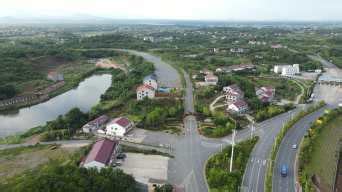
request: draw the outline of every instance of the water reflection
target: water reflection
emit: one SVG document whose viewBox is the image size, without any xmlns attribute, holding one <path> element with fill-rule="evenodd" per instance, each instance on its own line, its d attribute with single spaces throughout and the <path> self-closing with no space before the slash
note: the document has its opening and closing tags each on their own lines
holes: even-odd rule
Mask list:
<svg viewBox="0 0 342 192">
<path fill-rule="evenodd" d="M 75 107 L 79 107 L 82 111 L 86 112 L 100 100 L 100 96 L 110 87 L 111 83 L 111 75 L 105 74 L 101 75 L 95 75 L 86 79 L 80 83 L 78 87 L 43 103 L 35 105 L 31 107 L 20 109 L 18 113 L 10 113 L 5 115 L 1 114 L 0 117 L 0 137 L 11 135 L 18 133 L 23 132 L 29 129 L 40 125 L 44 125 L 47 121 L 54 120 L 58 115 L 62 115 L 66 113 L 71 109 Z"/>
</svg>

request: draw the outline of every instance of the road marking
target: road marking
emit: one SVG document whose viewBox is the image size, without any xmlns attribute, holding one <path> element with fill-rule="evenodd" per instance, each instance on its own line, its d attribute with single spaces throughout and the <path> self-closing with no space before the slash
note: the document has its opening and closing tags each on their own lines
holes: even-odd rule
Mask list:
<svg viewBox="0 0 342 192">
<path fill-rule="evenodd" d="M 256 188 L 256 192 L 258 191 L 259 182 L 261 167 L 261 165 L 260 165 L 258 170 L 257 179 Z"/>
</svg>

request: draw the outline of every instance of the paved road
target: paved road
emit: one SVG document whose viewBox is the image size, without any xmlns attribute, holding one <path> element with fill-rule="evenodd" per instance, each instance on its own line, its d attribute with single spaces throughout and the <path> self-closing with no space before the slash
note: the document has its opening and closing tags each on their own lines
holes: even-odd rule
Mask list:
<svg viewBox="0 0 342 192">
<path fill-rule="evenodd" d="M 155 67 L 155 73 L 157 76 L 158 82 L 160 86 L 171 87 L 177 87 L 177 88 L 181 87 L 181 82 L 180 75 L 175 68 L 174 68 L 170 65 L 164 62 L 160 57 L 152 55 L 148 53 L 131 50 L 119 49 L 117 50 L 124 51 L 125 51 L 135 55 L 141 56 L 146 60 L 153 63 Z"/>
<path fill-rule="evenodd" d="M 311 123 L 324 113 L 324 109 L 329 108 L 333 108 L 337 107 L 337 104 L 342 101 L 342 88 L 337 86 L 323 85 L 316 85 L 314 91 L 316 101 L 321 100 L 326 101 L 327 105 L 326 107 L 318 111 L 307 116 L 294 125 L 294 127 L 289 130 L 285 136 L 280 146 L 276 159 L 275 164 L 275 168 L 273 171 L 273 176 L 272 183 L 273 191 L 281 192 L 284 191 L 289 192 L 295 192 L 298 186 L 296 180 L 297 180 L 296 173 L 296 156 L 299 150 L 290 148 L 294 144 L 300 145 L 299 144 L 309 128 L 310 128 Z M 312 57 L 310 58 L 316 59 L 320 61 L 324 67 L 326 72 L 321 76 L 331 77 L 342 76 L 342 71 L 333 64 L 327 61 L 320 57 Z M 282 164 L 286 164 L 289 168 L 288 177 L 282 177 L 279 173 L 279 168 Z"/>
<path fill-rule="evenodd" d="M 307 116 L 302 119 L 291 128 L 287 133 L 281 143 L 277 155 L 273 172 L 272 187 L 273 187 L 272 191 L 283 192 L 295 192 L 296 183 L 295 178 L 296 180 L 295 174 L 296 176 L 295 162 L 298 149 L 292 149 L 292 145 L 296 144 L 298 146 L 304 136 L 309 128 L 312 122 L 313 122 L 324 113 L 325 108 L 323 108 Z M 288 177 L 282 177 L 280 173 L 280 168 L 283 164 L 287 165 L 289 169 L 288 170 Z"/>
<path fill-rule="evenodd" d="M 172 151 L 175 158 L 170 159 L 168 169 L 168 182 L 175 184 L 185 186 L 186 192 L 207 192 L 208 188 L 204 176 L 204 169 L 205 163 L 210 156 L 220 151 L 220 149 L 230 144 L 231 142 L 231 135 L 221 139 L 211 139 L 205 138 L 198 133 L 197 126 L 197 121 L 195 116 L 189 115 L 184 120 L 185 135 L 177 137 L 164 138 L 166 143 L 172 146 Z M 284 122 L 290 118 L 292 113 L 298 112 L 298 108 L 288 113 L 283 114 L 271 119 L 265 121 L 256 125 L 255 134 L 261 136 L 261 139 L 254 152 L 256 158 L 266 159 L 269 149 L 267 146 L 271 146 L 273 142 L 273 138 L 276 136 L 282 124 L 278 122 Z M 258 160 L 249 163 L 248 173 L 244 180 L 245 186 L 249 186 L 250 181 L 254 186 L 263 187 L 263 177 L 260 177 L 260 180 L 252 180 L 251 177 L 261 176 L 264 171 L 264 166 L 262 170 L 255 164 Z M 186 83 L 184 100 L 185 112 L 194 113 L 193 92 L 193 87 L 189 75 L 184 71 L 185 84 Z M 238 143 L 251 137 L 251 129 L 243 129 L 237 133 L 236 139 Z M 144 57 L 149 54 L 145 53 L 140 55 Z"/>
<path fill-rule="evenodd" d="M 260 138 L 258 142 L 255 146 L 250 156 L 249 161 L 247 164 L 242 183 L 241 191 L 250 192 L 264 192 L 264 185 L 266 169 L 266 166 L 269 162 L 269 157 L 275 137 L 277 136 L 283 125 L 287 121 L 293 116 L 300 111 L 302 107 L 300 107 L 293 110 L 275 117 L 271 119 L 256 125 L 256 133 Z"/>
</svg>

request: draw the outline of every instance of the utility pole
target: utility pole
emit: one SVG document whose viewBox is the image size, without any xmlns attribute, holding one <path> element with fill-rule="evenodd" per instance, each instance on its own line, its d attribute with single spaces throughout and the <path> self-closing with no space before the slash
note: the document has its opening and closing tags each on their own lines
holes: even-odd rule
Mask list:
<svg viewBox="0 0 342 192">
<path fill-rule="evenodd" d="M 236 129 L 233 129 L 232 142 L 232 149 L 231 153 L 230 166 L 230 172 L 232 172 L 233 162 L 234 155 L 234 151 L 235 141 Z"/>
<path fill-rule="evenodd" d="M 250 137 L 251 135 L 251 140 L 253 138 L 255 129 L 254 122 L 254 120 L 251 125 L 251 133 Z"/>
</svg>

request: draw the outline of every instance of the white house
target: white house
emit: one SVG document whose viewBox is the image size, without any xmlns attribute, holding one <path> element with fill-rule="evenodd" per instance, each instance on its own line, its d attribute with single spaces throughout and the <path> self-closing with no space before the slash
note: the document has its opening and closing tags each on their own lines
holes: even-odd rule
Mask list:
<svg viewBox="0 0 342 192">
<path fill-rule="evenodd" d="M 205 77 L 205 83 L 208 85 L 217 85 L 218 81 L 218 77 L 215 75 L 211 74 L 207 74 Z"/>
<path fill-rule="evenodd" d="M 239 100 L 232 103 L 233 104 L 228 105 L 227 111 L 228 111 L 239 114 L 246 112 L 248 109 L 248 104 L 243 100 Z"/>
<path fill-rule="evenodd" d="M 152 74 L 147 76 L 143 79 L 143 84 L 146 85 L 153 87 L 156 91 L 158 88 L 157 78 L 155 74 Z"/>
<path fill-rule="evenodd" d="M 227 103 L 228 102 L 234 102 L 240 100 L 244 98 L 244 94 L 242 90 L 235 84 L 229 86 L 223 87 L 223 91 L 225 95 Z"/>
<path fill-rule="evenodd" d="M 107 124 L 106 129 L 106 135 L 113 136 L 115 136 L 122 137 L 132 129 L 133 129 L 134 124 L 127 118 L 123 117 L 119 117 L 112 120 L 112 121 Z"/>
<path fill-rule="evenodd" d="M 155 96 L 155 89 L 151 86 L 143 84 L 138 87 L 136 91 L 137 95 L 137 100 L 142 100 L 146 97 L 150 99 L 153 99 Z"/>
<path fill-rule="evenodd" d="M 292 76 L 300 73 L 300 71 L 299 64 L 293 64 L 292 66 L 290 65 L 275 65 L 274 68 L 274 72 L 277 73 L 281 73 L 282 76 Z"/>
<path fill-rule="evenodd" d="M 96 142 L 92 147 L 92 148 L 86 157 L 81 163 L 81 167 L 82 166 L 86 168 L 96 168 L 99 170 L 111 164 L 114 159 L 115 161 L 119 146 L 119 142 L 115 140 L 103 139 L 97 141 Z"/>
</svg>

